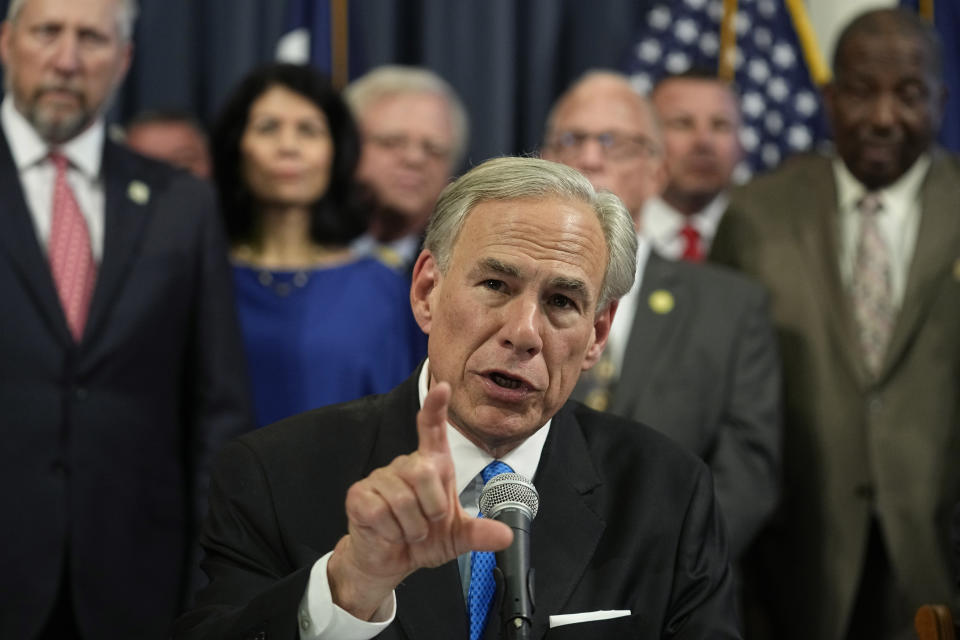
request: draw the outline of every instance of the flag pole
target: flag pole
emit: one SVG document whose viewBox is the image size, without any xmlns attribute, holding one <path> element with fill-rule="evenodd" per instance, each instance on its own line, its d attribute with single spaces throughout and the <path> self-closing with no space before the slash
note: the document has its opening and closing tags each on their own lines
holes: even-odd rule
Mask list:
<svg viewBox="0 0 960 640">
<path fill-rule="evenodd" d="M 338 89 L 343 89 L 349 81 L 349 19 L 348 0 L 331 0 L 330 4 L 331 24 L 331 76 L 332 84 Z"/>
<path fill-rule="evenodd" d="M 718 58 L 718 77 L 724 81 L 732 83 L 735 78 L 736 38 L 736 26 L 735 21 L 738 4 L 737 0 L 723 0 L 723 14 L 720 32 L 720 48 Z"/>
</svg>

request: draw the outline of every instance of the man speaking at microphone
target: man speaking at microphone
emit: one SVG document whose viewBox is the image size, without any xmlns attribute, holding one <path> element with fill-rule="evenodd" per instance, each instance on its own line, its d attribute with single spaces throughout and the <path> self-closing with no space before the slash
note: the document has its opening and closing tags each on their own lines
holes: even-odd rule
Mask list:
<svg viewBox="0 0 960 640">
<path fill-rule="evenodd" d="M 539 511 L 530 529 L 530 563 L 535 570 L 530 638 L 739 638 L 723 535 L 709 471 L 700 461 L 649 428 L 567 401 L 580 373 L 598 361 L 620 297 L 632 287 L 637 243 L 632 220 L 615 195 L 596 191 L 581 174 L 565 166 L 537 159 L 503 158 L 481 164 L 448 187 L 438 202 L 412 276 L 411 303 L 420 326 L 429 336 L 428 358 L 412 377 L 388 394 L 305 413 L 239 439 L 222 451 L 212 483 L 210 513 L 203 536 L 210 585 L 199 594 L 196 608 L 178 621 L 178 638 L 322 638 L 490 639 L 503 636 L 489 552 L 509 547 L 513 536 L 506 524 L 476 516 L 484 482 L 507 470 L 532 479 L 539 496 Z"/>
</svg>

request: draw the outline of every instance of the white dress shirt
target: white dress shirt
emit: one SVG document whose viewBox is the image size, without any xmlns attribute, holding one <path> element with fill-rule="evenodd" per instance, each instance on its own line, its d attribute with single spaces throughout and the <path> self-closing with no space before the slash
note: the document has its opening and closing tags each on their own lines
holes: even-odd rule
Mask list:
<svg viewBox="0 0 960 640">
<path fill-rule="evenodd" d="M 891 295 L 895 308 L 900 309 L 905 293 L 909 268 L 913 258 L 921 213 L 920 198 L 920 189 L 931 163 L 929 155 L 924 154 L 895 183 L 874 192 L 881 198 L 882 208 L 877 214 L 879 228 L 890 252 L 891 276 Z M 839 265 L 842 282 L 847 289 L 851 287 L 862 216 L 857 206 L 860 199 L 869 191 L 850 172 L 841 159 L 837 157 L 833 166 L 837 188 L 839 231 Z"/>
<path fill-rule="evenodd" d="M 645 268 L 651 249 L 651 242 L 642 234 L 637 234 L 638 246 L 636 265 L 636 271 L 634 283 L 630 291 L 620 299 L 619 305 L 614 318 L 607 344 L 605 348 L 608 352 L 617 377 L 622 369 L 622 365 L 627 345 L 633 325 Z"/>
<path fill-rule="evenodd" d="M 7 95 L 0 106 L 0 119 L 13 159 L 41 248 L 46 252 L 51 231 L 53 194 L 56 171 L 48 157 L 52 147 L 42 139 L 26 119 L 16 108 L 11 96 Z M 105 200 L 103 181 L 100 176 L 104 135 L 104 122 L 99 118 L 79 135 L 56 148 L 69 160 L 67 179 L 87 224 L 94 261 L 99 264 L 102 260 L 104 243 Z"/>
<path fill-rule="evenodd" d="M 696 229 L 700 236 L 700 242 L 704 255 L 708 254 L 718 226 L 729 201 L 726 192 L 721 192 L 701 211 L 688 215 L 679 212 L 659 197 L 650 198 L 645 202 L 642 213 L 641 231 L 649 238 L 654 249 L 661 255 L 669 259 L 680 259 L 684 253 L 685 241 L 680 234 L 683 227 L 688 223 Z"/>
<path fill-rule="evenodd" d="M 374 622 L 360 620 L 332 602 L 326 569 L 331 551 L 315 563 L 311 571 L 307 587 L 299 608 L 300 640 L 367 640 L 374 637 L 393 621 L 396 610 L 395 593 L 390 601 L 373 615 Z M 454 464 L 457 490 L 463 507 L 470 515 L 476 516 L 479 511 L 478 503 L 483 484 L 480 472 L 494 459 L 470 441 L 447 422 L 447 436 Z M 523 443 L 500 459 L 518 473 L 533 479 L 551 423 L 549 421 Z M 429 359 L 422 368 L 418 383 L 419 397 L 421 408 L 427 393 L 429 378 Z M 464 556 L 458 558 L 462 573 L 469 575 L 469 552 L 465 559 L 466 571 L 464 567 Z"/>
</svg>

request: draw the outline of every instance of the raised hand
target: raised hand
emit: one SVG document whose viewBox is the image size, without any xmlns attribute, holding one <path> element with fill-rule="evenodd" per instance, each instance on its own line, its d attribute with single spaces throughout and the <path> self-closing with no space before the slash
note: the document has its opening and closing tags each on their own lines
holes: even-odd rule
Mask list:
<svg viewBox="0 0 960 640">
<path fill-rule="evenodd" d="M 347 493 L 348 534 L 339 541 L 328 563 L 328 577 L 334 602 L 358 618 L 368 620 L 403 579 L 418 568 L 439 566 L 470 550 L 495 551 L 507 547 L 513 538 L 509 527 L 496 521 L 471 517 L 460 506 L 456 488 L 454 466 L 446 435 L 447 410 L 451 392 L 449 384 L 441 382 L 431 388 L 417 417 L 418 449 L 413 453 L 399 457 L 352 486 Z"/>
</svg>

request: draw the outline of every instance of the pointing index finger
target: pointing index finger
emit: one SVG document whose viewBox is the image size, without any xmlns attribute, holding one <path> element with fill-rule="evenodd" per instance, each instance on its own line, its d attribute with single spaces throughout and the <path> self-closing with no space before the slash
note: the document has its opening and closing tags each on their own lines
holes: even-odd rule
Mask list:
<svg viewBox="0 0 960 640">
<path fill-rule="evenodd" d="M 439 382 L 428 390 L 422 407 L 417 416 L 418 442 L 418 450 L 421 454 L 429 456 L 438 454 L 450 456 L 450 452 L 446 432 L 447 411 L 451 393 L 450 385 L 445 382 Z"/>
</svg>

